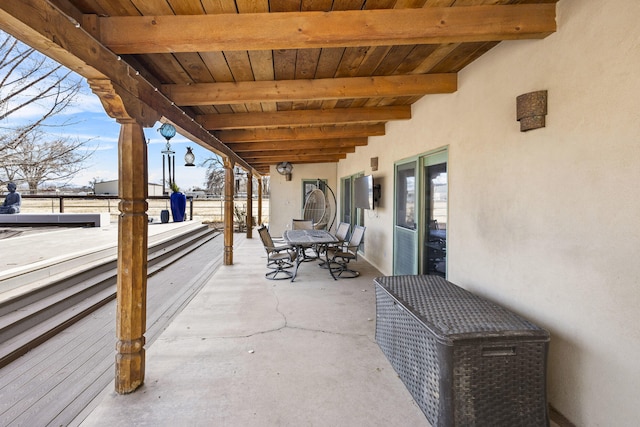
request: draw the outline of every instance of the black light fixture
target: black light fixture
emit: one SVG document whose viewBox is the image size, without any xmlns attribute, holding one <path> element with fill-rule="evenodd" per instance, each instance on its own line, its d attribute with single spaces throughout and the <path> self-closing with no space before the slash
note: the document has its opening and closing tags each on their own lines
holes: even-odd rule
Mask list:
<svg viewBox="0 0 640 427">
<path fill-rule="evenodd" d="M 164 123 L 158 130 L 162 136 L 167 140 L 165 150 L 162 151 L 163 157 L 162 163 L 163 167 L 163 194 L 168 194 L 168 191 L 165 187 L 166 182 L 165 167 L 165 156 L 168 168 L 169 188 L 171 188 L 172 184 L 175 183 L 175 152 L 171 150 L 170 141 L 176 134 L 176 130 L 174 126 L 168 123 Z"/>
<path fill-rule="evenodd" d="M 191 147 L 187 147 L 187 151 L 184 157 L 186 167 L 194 167 L 195 156 L 193 152 Z"/>
</svg>

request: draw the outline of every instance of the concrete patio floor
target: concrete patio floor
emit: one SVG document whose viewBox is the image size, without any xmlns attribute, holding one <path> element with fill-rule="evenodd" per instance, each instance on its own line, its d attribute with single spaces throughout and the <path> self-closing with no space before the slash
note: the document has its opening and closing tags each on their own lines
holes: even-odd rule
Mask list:
<svg viewBox="0 0 640 427">
<path fill-rule="evenodd" d="M 294 283 L 288 280 L 272 281 L 265 279 L 266 254 L 256 232 L 253 239 L 237 239 L 234 249 L 234 265 L 221 267 L 209 282 L 146 352 L 146 384 L 130 395 L 117 395 L 110 385 L 84 420 L 78 420 L 82 426 L 178 426 L 430 426 L 425 417 L 375 342 L 375 294 L 372 279 L 381 274 L 362 259 L 354 265 L 362 273 L 359 278 L 334 281 L 316 262 L 302 263 Z"/>
</svg>

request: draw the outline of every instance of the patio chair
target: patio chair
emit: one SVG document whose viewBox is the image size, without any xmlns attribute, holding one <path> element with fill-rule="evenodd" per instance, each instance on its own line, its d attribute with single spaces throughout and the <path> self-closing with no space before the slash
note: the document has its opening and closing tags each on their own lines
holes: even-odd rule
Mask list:
<svg viewBox="0 0 640 427">
<path fill-rule="evenodd" d="M 293 230 L 314 230 L 314 225 L 312 220 L 298 219 L 292 219 L 291 228 Z M 302 261 L 306 262 L 314 260 L 318 258 L 318 253 L 316 249 L 313 245 L 309 245 L 304 247 L 302 251 Z M 311 254 L 307 253 L 308 248 L 312 250 L 316 253 Z"/>
<path fill-rule="evenodd" d="M 292 219 L 292 223 L 291 226 L 292 230 L 310 230 L 314 229 L 313 222 L 312 220 L 296 219 Z"/>
<path fill-rule="evenodd" d="M 270 235 L 272 240 L 276 245 L 279 244 L 286 244 L 286 240 L 281 236 L 272 236 Z M 268 231 L 269 229 L 269 224 L 267 223 L 263 223 L 262 222 L 261 227 L 265 227 Z"/>
<path fill-rule="evenodd" d="M 336 230 L 335 237 L 339 240 L 338 244 L 344 244 L 346 240 L 350 230 L 350 224 L 345 222 L 340 222 L 337 227 Z"/>
<path fill-rule="evenodd" d="M 273 270 L 265 274 L 265 277 L 270 280 L 276 280 L 289 279 L 293 276 L 292 272 L 285 270 L 293 266 L 292 262 L 295 260 L 296 254 L 293 248 L 289 245 L 275 245 L 266 227 L 262 226 L 257 229 L 267 254 L 267 268 Z"/>
<path fill-rule="evenodd" d="M 334 277 L 354 278 L 359 276 L 360 273 L 349 268 L 349 262 L 352 260 L 357 261 L 358 248 L 361 245 L 366 227 L 362 226 L 356 225 L 347 244 L 327 249 L 331 255 L 329 262 L 329 267 Z M 346 273 L 346 277 L 342 275 Z"/>
<path fill-rule="evenodd" d="M 325 250 L 330 248 L 335 250 L 336 247 L 340 247 L 345 245 L 347 240 L 348 235 L 350 230 L 350 224 L 345 222 L 340 222 L 336 229 L 335 237 L 338 239 L 337 242 L 326 245 Z M 322 261 L 319 265 L 323 268 L 328 268 L 326 261 Z"/>
</svg>

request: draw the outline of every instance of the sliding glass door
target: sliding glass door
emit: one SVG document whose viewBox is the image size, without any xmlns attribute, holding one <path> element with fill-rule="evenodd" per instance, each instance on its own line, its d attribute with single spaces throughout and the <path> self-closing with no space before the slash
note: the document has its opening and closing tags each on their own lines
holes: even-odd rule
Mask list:
<svg viewBox="0 0 640 427">
<path fill-rule="evenodd" d="M 350 224 L 352 230 L 354 225 L 364 225 L 364 213 L 363 209 L 357 208 L 355 207 L 354 196 L 354 182 L 356 178 L 363 176 L 363 173 L 359 173 L 341 179 L 341 213 L 340 217 L 342 221 Z"/>
<path fill-rule="evenodd" d="M 416 195 L 417 160 L 413 160 L 408 162 L 396 165 L 395 172 L 395 208 L 394 241 L 394 274 L 398 275 L 417 274 L 418 272 L 417 254 L 418 250 L 418 230 L 417 226 L 418 202 Z"/>
<path fill-rule="evenodd" d="M 446 277 L 446 249 L 448 217 L 447 151 L 439 152 L 418 157 L 397 163 L 395 169 L 394 242 L 394 275 L 410 274 L 435 274 Z"/>
<path fill-rule="evenodd" d="M 425 274 L 435 274 L 446 278 L 446 256 L 448 196 L 447 163 L 437 158 L 425 158 L 424 173 L 424 193 L 426 221 L 424 231 L 422 259 L 422 266 L 421 271 Z"/>
</svg>

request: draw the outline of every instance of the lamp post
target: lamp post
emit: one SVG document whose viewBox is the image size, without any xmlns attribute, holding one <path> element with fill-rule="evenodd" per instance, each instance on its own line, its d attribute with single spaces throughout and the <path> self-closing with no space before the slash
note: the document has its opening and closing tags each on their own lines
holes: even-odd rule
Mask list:
<svg viewBox="0 0 640 427">
<path fill-rule="evenodd" d="M 234 171 L 235 191 L 236 196 L 240 191 L 241 182 L 244 176 L 245 178 L 246 176 L 246 172 L 245 172 L 238 167 L 234 167 Z"/>
<path fill-rule="evenodd" d="M 169 186 L 170 188 L 175 181 L 175 152 L 171 150 L 170 139 L 174 137 L 176 133 L 176 130 L 174 126 L 168 123 L 164 123 L 158 130 L 162 136 L 167 140 L 165 150 L 162 151 L 163 157 L 162 163 L 163 165 L 163 194 L 169 194 L 165 187 L 166 183 L 165 166 L 165 156 L 167 165 L 168 173 Z"/>
</svg>

